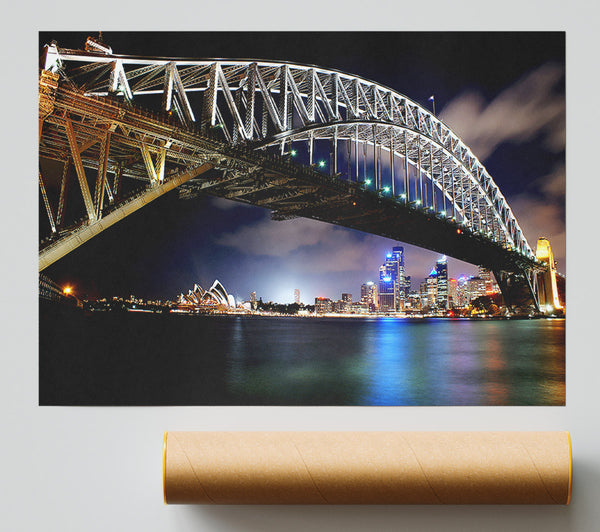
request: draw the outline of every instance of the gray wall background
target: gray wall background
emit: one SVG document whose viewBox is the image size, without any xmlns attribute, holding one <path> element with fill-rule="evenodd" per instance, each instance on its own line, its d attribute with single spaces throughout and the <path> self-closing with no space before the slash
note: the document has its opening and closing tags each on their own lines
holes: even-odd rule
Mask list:
<svg viewBox="0 0 600 532">
<path fill-rule="evenodd" d="M 1 209 L 3 297 L 1 307 L 0 388 L 2 479 L 0 486 L 0 529 L 8 531 L 104 531 L 108 530 L 173 531 L 326 531 L 333 530 L 506 531 L 591 531 L 600 529 L 600 456 L 598 313 L 598 200 L 598 89 L 598 10 L 583 1 L 506 1 L 494 6 L 470 0 L 424 2 L 405 5 L 399 2 L 325 2 L 193 4 L 127 4 L 110 1 L 98 4 L 48 3 L 35 7 L 27 2 L 13 4 L 0 33 L 2 56 L 2 178 Z M 66 408 L 37 406 L 37 200 L 36 165 L 37 31 L 42 30 L 208 29 L 213 22 L 220 29 L 480 30 L 567 30 L 568 319 L 567 324 L 567 407 L 426 407 L 288 408 L 258 407 Z M 164 430 L 570 430 L 573 438 L 574 479 L 572 504 L 568 507 L 464 507 L 390 506 L 374 507 L 258 506 L 188 507 L 163 505 L 161 479 L 162 434 Z"/>
</svg>

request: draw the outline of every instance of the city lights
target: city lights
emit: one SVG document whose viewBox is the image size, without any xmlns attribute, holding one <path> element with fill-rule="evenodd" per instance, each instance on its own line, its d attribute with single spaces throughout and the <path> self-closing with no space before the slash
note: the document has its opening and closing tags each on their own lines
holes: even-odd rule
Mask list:
<svg viewBox="0 0 600 532">
<path fill-rule="evenodd" d="M 72 288 L 70 286 L 66 286 L 65 288 L 64 286 L 63 293 L 66 295 L 70 295 L 72 292 Z"/>
<path fill-rule="evenodd" d="M 385 193 L 389 193 L 390 189 L 391 188 L 387 186 L 383 188 L 383 190 Z"/>
<path fill-rule="evenodd" d="M 366 179 L 365 181 L 365 185 L 367 185 L 367 186 L 371 184 L 372 180 L 371 182 L 371 179 Z"/>
<path fill-rule="evenodd" d="M 293 148 L 290 152 L 290 155 L 293 157 L 297 155 L 297 151 L 294 149 Z"/>
<path fill-rule="evenodd" d="M 318 164 L 318 165 L 320 168 L 324 168 L 326 164 L 325 160 L 320 160 Z"/>
</svg>

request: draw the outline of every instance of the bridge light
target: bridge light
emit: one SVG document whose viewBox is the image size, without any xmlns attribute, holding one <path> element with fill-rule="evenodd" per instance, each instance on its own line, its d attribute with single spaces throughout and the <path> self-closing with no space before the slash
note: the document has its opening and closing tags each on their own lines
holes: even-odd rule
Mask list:
<svg viewBox="0 0 600 532">
<path fill-rule="evenodd" d="M 385 193 L 389 193 L 390 189 L 390 187 L 386 186 L 387 187 L 383 187 L 385 188 L 383 189 Z"/>
<path fill-rule="evenodd" d="M 416 205 L 421 205 L 421 200 L 418 199 L 415 201 Z"/>
<path fill-rule="evenodd" d="M 404 199 L 406 198 L 406 194 L 402 193 L 404 194 L 400 194 L 400 198 Z"/>
<path fill-rule="evenodd" d="M 297 155 L 297 151 L 294 149 L 293 148 L 290 152 L 291 156 L 293 157 Z"/>
<path fill-rule="evenodd" d="M 321 168 L 325 167 L 326 163 L 325 160 L 320 160 L 318 164 L 319 167 Z"/>
<path fill-rule="evenodd" d="M 367 185 L 367 186 L 371 184 L 372 180 L 371 182 L 371 179 L 366 179 L 365 181 L 365 185 Z"/>
<path fill-rule="evenodd" d="M 440 214 L 443 216 L 446 216 L 446 211 L 444 210 L 443 212 L 442 210 Z"/>
<path fill-rule="evenodd" d="M 65 288 L 64 286 L 63 293 L 66 295 L 70 295 L 72 292 L 72 287 L 68 286 L 66 286 Z"/>
</svg>

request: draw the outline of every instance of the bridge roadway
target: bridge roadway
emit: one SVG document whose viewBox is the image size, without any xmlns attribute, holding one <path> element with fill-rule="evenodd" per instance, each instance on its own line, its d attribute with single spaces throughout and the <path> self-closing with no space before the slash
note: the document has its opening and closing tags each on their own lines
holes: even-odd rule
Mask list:
<svg viewBox="0 0 600 532">
<path fill-rule="evenodd" d="M 201 133 L 199 129 L 181 126 L 168 116 L 149 112 L 113 98 L 86 96 L 81 90 L 58 84 L 44 106 L 52 110 L 46 114 L 40 127 L 40 158 L 63 162 L 72 157 L 82 190 L 90 186 L 83 167 L 95 170 L 100 177 L 96 184 L 96 197 L 103 178 L 107 181 L 100 162 L 109 138 L 112 164 L 121 170 L 121 177 L 128 176 L 142 181 L 144 188 L 133 197 L 118 201 L 114 198 L 118 184 L 114 186 L 113 203 L 102 206 L 100 214 L 94 208 L 94 201 L 88 191 L 88 218 L 81 225 L 59 229 L 40 249 L 40 271 L 99 232 L 153 199 L 178 186 L 183 188 L 182 197 L 205 193 L 270 209 L 275 220 L 303 216 L 413 244 L 497 271 L 516 272 L 541 267 L 539 262 L 492 240 L 447 217 L 436 214 L 413 203 L 406 204 L 374 191 L 365 189 L 364 184 L 344 181 L 295 162 L 291 158 L 253 149 L 252 145 L 232 145 L 220 139 L 218 127 Z M 157 174 L 154 184 L 148 177 L 144 153 L 139 147 L 164 153 L 164 159 L 173 169 L 161 177 Z"/>
</svg>

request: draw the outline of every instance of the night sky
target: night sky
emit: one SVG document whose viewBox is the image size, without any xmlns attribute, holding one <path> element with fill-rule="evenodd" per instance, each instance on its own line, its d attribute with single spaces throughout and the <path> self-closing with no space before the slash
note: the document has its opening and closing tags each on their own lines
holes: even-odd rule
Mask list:
<svg viewBox="0 0 600 532">
<path fill-rule="evenodd" d="M 274 33 L 183 33 L 103 32 L 103 40 L 117 53 L 142 56 L 248 58 L 292 61 L 343 70 L 388 86 L 430 109 L 429 96 L 435 94 L 437 114 L 465 141 L 488 170 L 508 202 L 533 249 L 539 236 L 549 237 L 560 271 L 565 271 L 565 33 Z M 197 283 L 207 288 L 217 277 L 237 299 L 248 299 L 252 290 L 265 300 L 292 302 L 294 288 L 300 288 L 302 302 L 311 303 L 316 295 L 339 299 L 341 292 L 351 292 L 357 300 L 362 282 L 376 279 L 387 250 L 399 243 L 307 219 L 271 222 L 269 211 L 215 198 L 181 201 L 174 191 L 108 229 L 43 272 L 60 284 L 72 284 L 80 297 L 97 297 L 134 294 L 146 298 L 172 299 Z M 407 274 L 412 276 L 413 290 L 428 273 L 440 255 L 405 244 Z M 98 36 L 98 31 L 71 33 L 40 33 L 40 48 L 55 39 L 60 47 L 82 48 L 87 35 Z M 453 277 L 477 272 L 474 266 L 450 259 L 449 274 Z"/>
</svg>

